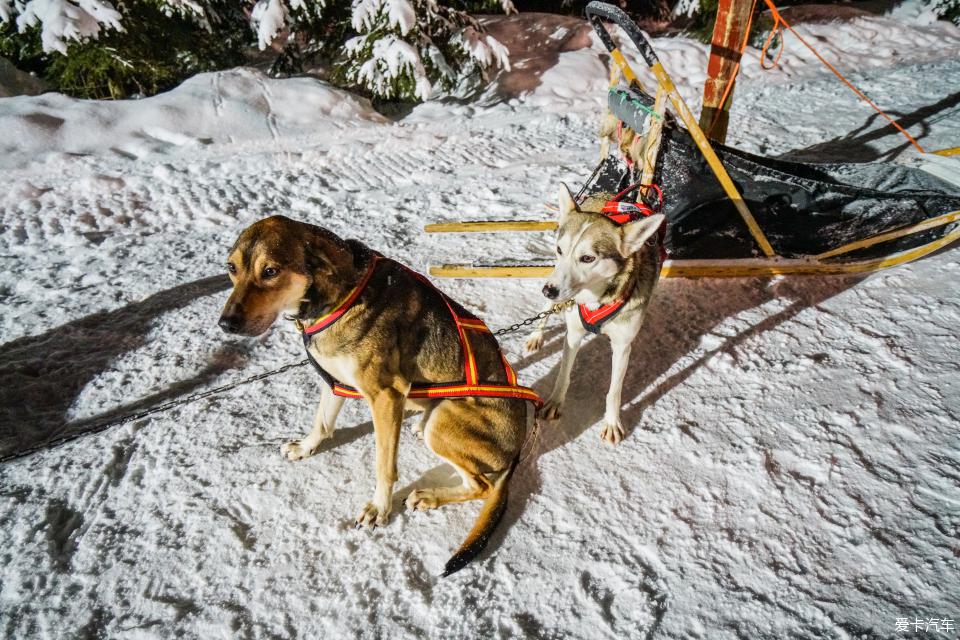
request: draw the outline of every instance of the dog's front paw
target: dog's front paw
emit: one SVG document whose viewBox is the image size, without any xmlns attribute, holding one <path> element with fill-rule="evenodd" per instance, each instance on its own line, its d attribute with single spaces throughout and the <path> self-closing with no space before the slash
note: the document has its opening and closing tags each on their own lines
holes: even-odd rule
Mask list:
<svg viewBox="0 0 960 640">
<path fill-rule="evenodd" d="M 439 505 L 439 501 L 434 491 L 430 489 L 413 490 L 408 496 L 406 500 L 406 505 L 409 510 L 419 510 L 423 511 L 437 508 Z"/>
<path fill-rule="evenodd" d="M 524 354 L 531 354 L 540 350 L 544 342 L 544 333 L 541 331 L 535 331 L 529 335 L 524 346 Z"/>
<path fill-rule="evenodd" d="M 356 519 L 356 523 L 357 527 L 364 526 L 372 527 L 385 525 L 389 517 L 389 506 L 385 507 L 376 506 L 373 502 L 368 502 L 364 507 L 359 515 Z"/>
<path fill-rule="evenodd" d="M 622 425 L 619 420 L 604 423 L 600 436 L 602 440 L 612 445 L 616 445 L 621 442 L 625 434 L 625 431 Z"/>
<path fill-rule="evenodd" d="M 300 460 L 312 456 L 316 449 L 308 449 L 302 445 L 302 441 L 293 441 L 281 445 L 281 454 L 289 460 L 294 461 Z"/>
<path fill-rule="evenodd" d="M 561 418 L 562 412 L 563 400 L 551 396 L 543 405 L 537 415 L 547 420 L 555 420 Z"/>
</svg>

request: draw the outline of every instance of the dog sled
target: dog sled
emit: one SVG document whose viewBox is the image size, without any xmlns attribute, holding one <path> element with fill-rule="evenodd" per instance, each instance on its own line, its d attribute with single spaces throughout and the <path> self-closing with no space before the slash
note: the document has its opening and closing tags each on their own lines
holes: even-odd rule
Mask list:
<svg viewBox="0 0 960 640">
<path fill-rule="evenodd" d="M 608 99 L 608 119 L 616 121 L 615 130 L 632 136 L 628 145 L 620 138 L 617 152 L 608 153 L 578 193 L 579 200 L 597 193 L 616 193 L 635 183 L 660 185 L 668 228 L 662 240 L 668 258 L 662 266 L 663 277 L 731 277 L 785 274 L 833 274 L 870 272 L 911 261 L 934 252 L 960 238 L 960 159 L 928 153 L 906 163 L 864 163 L 812 164 L 763 157 L 709 141 L 644 35 L 622 10 L 596 0 L 587 6 L 585 13 L 613 60 Z M 430 267 L 431 275 L 439 277 L 547 277 L 554 268 L 549 264 L 449 264 Z M 551 220 L 457 221 L 427 225 L 427 232 L 455 232 L 552 231 L 557 225 Z M 657 81 L 654 96 L 646 91 L 604 25 L 605 21 L 618 25 L 636 47 Z M 652 192 L 639 189 L 637 197 L 652 205 Z"/>
</svg>

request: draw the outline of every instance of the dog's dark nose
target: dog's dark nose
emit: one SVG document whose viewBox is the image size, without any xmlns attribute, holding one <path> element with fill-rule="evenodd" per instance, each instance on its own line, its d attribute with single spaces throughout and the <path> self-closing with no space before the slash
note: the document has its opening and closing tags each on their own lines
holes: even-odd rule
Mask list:
<svg viewBox="0 0 960 640">
<path fill-rule="evenodd" d="M 241 318 L 236 315 L 225 315 L 220 318 L 218 324 L 225 332 L 233 334 L 239 331 L 241 324 Z"/>
<path fill-rule="evenodd" d="M 557 298 L 559 294 L 559 289 L 555 286 L 550 284 L 546 284 L 542 289 L 543 295 L 549 299 L 553 300 Z"/>
</svg>

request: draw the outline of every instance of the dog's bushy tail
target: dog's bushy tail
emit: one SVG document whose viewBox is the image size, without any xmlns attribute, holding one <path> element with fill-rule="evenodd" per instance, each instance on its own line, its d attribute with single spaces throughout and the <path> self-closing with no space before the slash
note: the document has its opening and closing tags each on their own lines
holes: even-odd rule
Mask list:
<svg viewBox="0 0 960 640">
<path fill-rule="evenodd" d="M 506 512 L 508 492 L 508 483 L 519 461 L 519 455 L 514 460 L 508 470 L 496 481 L 490 494 L 483 504 L 479 515 L 473 527 L 459 548 L 447 562 L 442 576 L 446 577 L 460 570 L 481 553 L 486 546 L 493 532 Z"/>
</svg>

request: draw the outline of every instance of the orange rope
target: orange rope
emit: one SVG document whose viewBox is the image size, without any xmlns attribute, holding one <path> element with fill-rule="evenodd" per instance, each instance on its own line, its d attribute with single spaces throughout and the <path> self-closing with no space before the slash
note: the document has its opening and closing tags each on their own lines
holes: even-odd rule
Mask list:
<svg viewBox="0 0 960 640">
<path fill-rule="evenodd" d="M 778 65 L 784 47 L 782 33 L 784 27 L 788 30 L 805 46 L 835 75 L 862 100 L 870 106 L 906 137 L 911 144 L 921 153 L 926 153 L 916 140 L 901 126 L 882 110 L 860 90 L 848 80 L 812 46 L 785 20 L 771 0 L 764 0 L 774 19 L 774 25 L 761 50 L 760 65 L 765 70 L 769 70 Z M 769 47 L 778 33 L 781 34 L 781 45 L 773 62 L 769 67 L 764 64 Z M 720 102 L 719 109 L 722 109 L 732 88 L 733 80 L 728 85 Z M 749 36 L 750 22 L 748 22 L 747 31 L 740 53 L 741 58 L 747 46 Z M 735 79 L 740 67 L 739 60 L 732 77 Z M 754 0 L 754 8 L 756 4 L 756 0 Z"/>
</svg>

